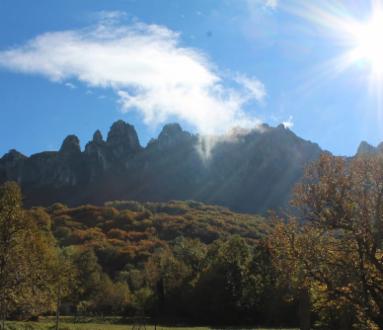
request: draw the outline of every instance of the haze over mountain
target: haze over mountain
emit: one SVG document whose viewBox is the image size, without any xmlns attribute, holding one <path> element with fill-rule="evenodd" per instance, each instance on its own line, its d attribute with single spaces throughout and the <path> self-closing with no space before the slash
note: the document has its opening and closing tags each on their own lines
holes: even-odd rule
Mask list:
<svg viewBox="0 0 383 330">
<path fill-rule="evenodd" d="M 70 135 L 65 138 L 59 151 L 42 152 L 27 157 L 15 150 L 11 150 L 0 159 L 0 182 L 14 180 L 21 184 L 24 192 L 26 205 L 47 205 L 58 201 L 73 205 L 88 203 L 99 204 L 109 200 L 134 200 L 143 201 L 194 200 L 223 205 L 237 211 L 248 212 L 264 212 L 270 209 L 279 209 L 287 204 L 292 188 L 302 175 L 304 166 L 318 157 L 321 151 L 318 145 L 297 137 L 293 132 L 281 125 L 275 128 L 264 125 L 254 131 L 234 132 L 228 137 L 203 137 L 184 131 L 179 124 L 169 124 L 164 126 L 157 139 L 151 140 L 146 147 L 141 147 L 135 128 L 120 119 L 112 125 L 105 142 L 99 130 L 95 132 L 92 141 L 88 142 L 84 151 L 81 151 L 79 140 L 75 135 Z"/>
</svg>

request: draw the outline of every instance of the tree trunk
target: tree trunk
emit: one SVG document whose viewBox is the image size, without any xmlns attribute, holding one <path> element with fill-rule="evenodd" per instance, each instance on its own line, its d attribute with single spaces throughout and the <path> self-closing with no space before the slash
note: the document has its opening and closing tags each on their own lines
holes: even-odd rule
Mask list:
<svg viewBox="0 0 383 330">
<path fill-rule="evenodd" d="M 353 311 L 348 308 L 346 308 L 341 311 L 340 320 L 340 329 L 338 330 L 348 330 L 352 328 L 352 326 L 354 319 L 353 315 Z"/>
<path fill-rule="evenodd" d="M 58 330 L 59 328 L 60 309 L 61 307 L 61 285 L 59 285 L 58 289 L 57 300 L 56 311 L 56 315 L 55 330 Z"/>
<path fill-rule="evenodd" d="M 300 330 L 310 330 L 311 328 L 311 319 L 310 302 L 310 298 L 308 290 L 304 288 L 299 291 L 299 314 L 300 326 Z"/>
<path fill-rule="evenodd" d="M 2 296 L 1 307 L 1 330 L 5 330 L 5 326 L 7 314 L 7 305 L 5 297 L 5 296 L 4 292 Z"/>
</svg>

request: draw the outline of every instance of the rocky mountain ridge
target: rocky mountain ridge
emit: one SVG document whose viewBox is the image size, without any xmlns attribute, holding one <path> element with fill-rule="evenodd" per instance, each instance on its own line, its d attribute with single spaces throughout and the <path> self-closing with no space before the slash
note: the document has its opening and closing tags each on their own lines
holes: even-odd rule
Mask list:
<svg viewBox="0 0 383 330">
<path fill-rule="evenodd" d="M 234 210 L 244 212 L 264 212 L 270 209 L 278 209 L 286 206 L 293 186 L 302 175 L 304 166 L 318 157 L 321 151 L 318 145 L 302 139 L 283 126 L 271 127 L 264 125 L 258 129 L 245 132 L 238 132 L 229 137 L 205 137 L 192 134 L 183 130 L 179 124 L 166 124 L 157 138 L 150 141 L 146 147 L 141 147 L 135 128 L 120 119 L 112 125 L 105 141 L 100 131 L 95 132 L 92 140 L 81 151 L 79 139 L 74 135 L 70 135 L 65 138 L 59 151 L 38 153 L 27 157 L 15 150 L 11 150 L 0 159 L 0 183 L 9 180 L 14 180 L 21 184 L 26 197 L 25 202 L 27 206 L 38 205 L 47 205 L 58 201 L 72 205 L 88 203 L 101 204 L 109 200 L 167 201 L 175 199 L 180 200 L 194 200 L 226 206 Z M 209 153 L 205 158 L 200 154 L 208 149 Z M 213 147 L 209 144 L 214 141 Z"/>
<path fill-rule="evenodd" d="M 383 142 L 378 145 L 375 147 L 365 141 L 362 141 L 359 146 L 357 150 L 356 156 L 372 154 L 381 153 L 383 153 Z"/>
</svg>

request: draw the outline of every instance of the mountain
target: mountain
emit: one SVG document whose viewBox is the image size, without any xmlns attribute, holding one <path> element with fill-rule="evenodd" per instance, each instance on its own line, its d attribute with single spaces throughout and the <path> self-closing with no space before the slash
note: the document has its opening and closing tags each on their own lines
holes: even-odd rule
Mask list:
<svg viewBox="0 0 383 330">
<path fill-rule="evenodd" d="M 321 151 L 318 145 L 297 137 L 293 132 L 281 125 L 277 127 L 262 126 L 250 131 L 237 130 L 226 136 L 200 136 L 184 131 L 179 124 L 169 124 L 164 126 L 157 139 L 152 139 L 146 147 L 141 147 L 135 128 L 121 119 L 112 125 L 105 141 L 100 131 L 95 132 L 93 137 L 82 152 L 79 140 L 74 134 L 65 138 L 59 151 L 41 152 L 28 157 L 15 150 L 11 150 L 0 159 L 0 183 L 10 180 L 16 181 L 22 186 L 26 205 L 48 205 L 58 201 L 74 206 L 86 203 L 101 204 L 110 200 L 129 200 L 163 202 L 171 200 L 193 200 L 226 206 L 236 211 L 265 213 L 268 209 L 279 209 L 287 205 L 293 187 L 302 175 L 305 165 L 318 158 Z"/>
<path fill-rule="evenodd" d="M 383 142 L 381 143 L 376 147 L 375 147 L 371 145 L 365 141 L 362 141 L 359 146 L 357 150 L 356 157 L 360 156 L 372 154 L 382 153 L 383 151 Z"/>
</svg>

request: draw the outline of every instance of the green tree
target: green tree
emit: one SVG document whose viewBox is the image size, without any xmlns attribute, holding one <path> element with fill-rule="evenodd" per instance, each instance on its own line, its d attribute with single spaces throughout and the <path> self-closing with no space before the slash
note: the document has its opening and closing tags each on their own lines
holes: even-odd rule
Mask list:
<svg viewBox="0 0 383 330">
<path fill-rule="evenodd" d="M 210 247 L 205 262 L 207 266 L 200 278 L 196 286 L 195 295 L 198 317 L 203 317 L 207 321 L 219 322 L 229 324 L 237 324 L 245 322 L 244 318 L 252 304 L 251 295 L 249 292 L 250 288 L 254 283 L 254 278 L 251 271 L 252 255 L 251 249 L 241 237 L 237 236 L 233 236 L 225 241 L 219 240 L 213 243 Z"/>
<path fill-rule="evenodd" d="M 86 308 L 92 304 L 92 300 L 98 293 L 101 287 L 101 284 L 104 276 L 100 265 L 99 265 L 97 257 L 92 248 L 75 248 L 68 252 L 70 255 L 71 260 L 76 270 L 75 286 L 69 298 L 74 305 L 75 312 L 76 319 L 80 310 L 86 311 Z"/>
<path fill-rule="evenodd" d="M 192 275 L 195 277 L 200 273 L 203 268 L 204 261 L 207 253 L 207 246 L 198 239 L 185 238 L 181 236 L 175 240 L 174 245 L 172 249 L 175 257 L 183 262 L 187 265 L 191 267 L 192 271 Z"/>
<path fill-rule="evenodd" d="M 62 250 L 56 250 L 56 256 L 52 261 L 49 274 L 50 276 L 50 287 L 56 302 L 55 311 L 56 309 L 55 326 L 55 330 L 59 330 L 60 313 L 62 301 L 69 297 L 73 293 L 76 288 L 76 282 L 78 270 L 74 265 L 66 249 Z"/>
<path fill-rule="evenodd" d="M 184 287 L 191 274 L 191 268 L 187 266 L 184 262 L 176 258 L 170 249 L 164 249 L 151 256 L 145 265 L 146 278 L 149 285 L 156 294 L 157 299 L 155 309 L 155 313 L 162 317 L 165 314 L 176 314 L 184 305 L 183 301 L 186 296 L 184 291 Z"/>
<path fill-rule="evenodd" d="M 126 311 L 132 300 L 132 296 L 128 286 L 126 283 L 118 282 L 114 283 L 107 275 L 103 274 L 99 283 L 97 290 L 92 298 L 89 302 L 89 309 L 102 315 L 124 315 Z"/>
</svg>

